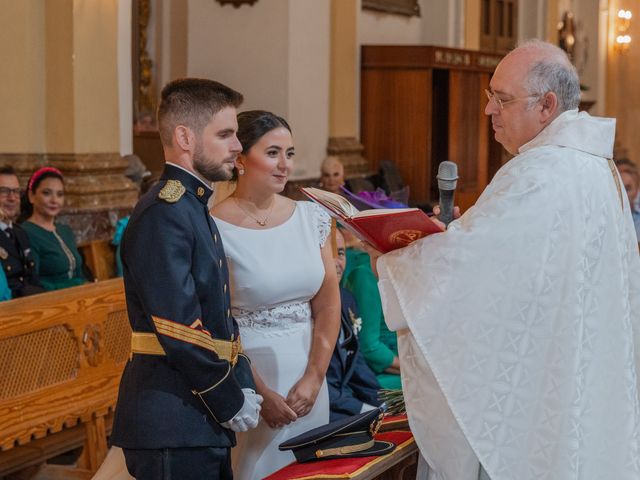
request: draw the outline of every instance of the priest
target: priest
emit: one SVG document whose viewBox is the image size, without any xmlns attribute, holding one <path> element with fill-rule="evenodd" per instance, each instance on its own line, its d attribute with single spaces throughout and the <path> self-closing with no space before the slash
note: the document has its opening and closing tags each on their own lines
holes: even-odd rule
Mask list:
<svg viewBox="0 0 640 480">
<path fill-rule="evenodd" d="M 592 117 L 578 110 L 580 91 L 577 73 L 562 50 L 548 43 L 530 40 L 507 55 L 499 64 L 489 86 L 485 114 L 490 115 L 496 139 L 515 157 L 501 168 L 473 207 L 451 224 L 445 233 L 433 235 L 377 259 L 379 286 L 389 327 L 399 333 L 403 388 L 412 430 L 430 469 L 429 478 L 464 480 L 603 479 L 630 480 L 640 478 L 640 410 L 638 379 L 640 372 L 640 260 L 629 204 L 612 161 L 616 120 Z"/>
</svg>

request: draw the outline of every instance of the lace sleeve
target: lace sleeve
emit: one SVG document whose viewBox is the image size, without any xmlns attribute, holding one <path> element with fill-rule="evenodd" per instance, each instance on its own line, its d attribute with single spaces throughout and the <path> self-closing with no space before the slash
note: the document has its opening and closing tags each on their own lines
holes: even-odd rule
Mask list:
<svg viewBox="0 0 640 480">
<path fill-rule="evenodd" d="M 331 230 L 331 217 L 318 205 L 312 202 L 307 202 L 312 222 L 316 229 L 318 234 L 319 245 L 323 248 Z"/>
</svg>

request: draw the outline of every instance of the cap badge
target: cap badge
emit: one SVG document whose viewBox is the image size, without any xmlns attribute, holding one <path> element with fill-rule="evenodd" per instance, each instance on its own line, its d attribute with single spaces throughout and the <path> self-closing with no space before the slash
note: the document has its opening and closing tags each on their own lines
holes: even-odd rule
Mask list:
<svg viewBox="0 0 640 480">
<path fill-rule="evenodd" d="M 168 180 L 164 186 L 160 191 L 158 195 L 159 198 L 169 203 L 174 203 L 178 201 L 184 194 L 186 190 L 182 183 L 177 180 Z"/>
<path fill-rule="evenodd" d="M 381 413 L 380 414 L 371 424 L 369 428 L 369 431 L 372 437 L 376 437 L 375 436 L 378 432 L 382 424 L 382 422 L 384 415 L 385 414 Z"/>
</svg>

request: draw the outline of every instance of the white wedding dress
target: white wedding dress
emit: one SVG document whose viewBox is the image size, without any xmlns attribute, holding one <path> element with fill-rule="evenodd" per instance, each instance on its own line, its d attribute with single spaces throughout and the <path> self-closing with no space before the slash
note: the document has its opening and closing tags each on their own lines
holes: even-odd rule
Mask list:
<svg viewBox="0 0 640 480">
<path fill-rule="evenodd" d="M 267 386 L 285 397 L 291 388 L 302 376 L 306 367 L 311 344 L 313 325 L 309 300 L 318 292 L 325 274 L 320 250 L 330 231 L 330 219 L 315 203 L 298 201 L 293 214 L 286 222 L 273 228 L 257 230 L 239 227 L 215 218 L 222 238 L 229 265 L 232 307 L 233 314 L 239 325 L 244 351 Z M 294 457 L 290 451 L 280 452 L 277 446 L 286 440 L 329 421 L 329 399 L 325 380 L 311 413 L 287 426 L 273 430 L 262 419 L 256 429 L 237 435 L 238 445 L 232 449 L 233 472 L 235 480 L 254 480 L 261 479 L 293 461 Z"/>
</svg>

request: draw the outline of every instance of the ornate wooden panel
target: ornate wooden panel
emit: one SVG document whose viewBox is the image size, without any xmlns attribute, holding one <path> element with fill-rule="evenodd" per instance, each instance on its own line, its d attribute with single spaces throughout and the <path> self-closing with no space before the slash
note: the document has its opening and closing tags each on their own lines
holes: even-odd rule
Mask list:
<svg viewBox="0 0 640 480">
<path fill-rule="evenodd" d="M 482 0 L 481 6 L 480 27 L 480 48 L 484 50 L 505 53 L 514 48 L 517 42 L 517 0 Z"/>
<path fill-rule="evenodd" d="M 378 170 L 380 161 L 391 160 L 395 162 L 405 180 L 416 179 L 411 184 L 412 198 L 423 199 L 428 197 L 431 178 L 428 159 L 430 154 L 431 140 L 431 131 L 427 129 L 417 129 L 407 128 L 407 124 L 424 124 L 426 118 L 431 118 L 431 97 L 427 95 L 414 95 L 415 91 L 427 92 L 432 81 L 431 71 L 405 70 L 371 70 L 363 71 L 362 80 L 362 138 L 367 158 L 373 170 Z"/>
<path fill-rule="evenodd" d="M 436 175 L 439 163 L 445 160 L 455 161 L 460 168 L 457 201 L 463 209 L 473 204 L 501 162 L 502 149 L 493 138 L 488 118 L 483 114 L 487 99 L 482 89 L 487 88 L 491 75 L 501 56 L 474 51 L 424 46 L 366 46 L 362 48 L 361 91 L 361 140 L 372 169 L 377 170 L 380 160 L 389 159 L 397 164 L 404 179 L 410 186 L 411 200 L 415 203 L 438 202 Z"/>
<path fill-rule="evenodd" d="M 490 138 L 487 134 L 487 127 L 490 122 L 484 111 L 486 99 L 483 89 L 488 87 L 489 75 L 463 71 L 450 71 L 449 76 L 449 112 L 448 159 L 457 163 L 459 170 L 459 179 L 456 192 L 456 202 L 463 211 L 473 204 L 489 181 L 488 176 L 489 143 Z"/>
<path fill-rule="evenodd" d="M 120 376 L 129 353 L 130 337 L 122 279 L 115 279 L 4 302 L 0 319 L 0 450 L 8 450 L 82 423 L 90 434 L 105 436 L 104 418 L 115 406 Z M 103 446 L 87 453 L 92 468 L 97 467 L 106 452 L 106 436 L 104 441 L 93 444 Z"/>
</svg>

